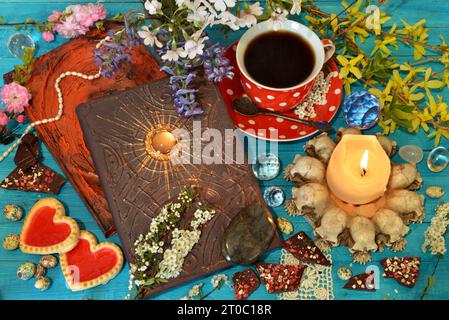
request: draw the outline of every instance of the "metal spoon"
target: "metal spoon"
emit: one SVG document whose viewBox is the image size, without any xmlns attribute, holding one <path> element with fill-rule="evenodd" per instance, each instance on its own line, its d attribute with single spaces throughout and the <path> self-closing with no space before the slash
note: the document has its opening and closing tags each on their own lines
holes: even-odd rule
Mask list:
<svg viewBox="0 0 449 320">
<path fill-rule="evenodd" d="M 306 125 L 316 128 L 323 132 L 328 132 L 332 130 L 332 126 L 328 122 L 322 121 L 317 122 L 317 121 L 306 120 L 292 117 L 277 113 L 261 109 L 248 98 L 248 97 L 235 98 L 232 102 L 232 105 L 235 111 L 244 116 L 248 116 L 265 115 L 274 116 Z"/>
</svg>

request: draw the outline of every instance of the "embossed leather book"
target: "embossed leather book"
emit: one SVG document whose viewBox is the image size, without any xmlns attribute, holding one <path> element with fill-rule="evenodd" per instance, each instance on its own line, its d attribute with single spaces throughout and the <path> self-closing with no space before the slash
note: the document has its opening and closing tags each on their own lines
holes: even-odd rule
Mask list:
<svg viewBox="0 0 449 320">
<path fill-rule="evenodd" d="M 152 218 L 159 214 L 161 207 L 174 199 L 183 188 L 191 185 L 198 187 L 202 202 L 214 208 L 217 212 L 214 218 L 203 228 L 201 238 L 186 258 L 182 273 L 176 278 L 146 291 L 144 295 L 149 296 L 191 280 L 204 276 L 231 265 L 222 256 L 222 238 L 232 218 L 248 205 L 257 202 L 267 210 L 257 183 L 247 162 L 243 164 L 199 164 L 174 164 L 153 154 L 147 144 L 149 135 L 162 128 L 183 129 L 189 134 L 201 133 L 197 127 L 200 123 L 202 132 L 208 128 L 215 128 L 225 137 L 225 130 L 234 128 L 217 86 L 202 83 L 199 92 L 200 99 L 205 110 L 205 114 L 191 118 L 183 118 L 177 115 L 173 104 L 167 78 L 123 92 L 94 100 L 78 107 L 78 117 L 85 136 L 86 144 L 90 151 L 118 230 L 125 254 L 129 262 L 133 261 L 134 250 L 133 245 L 139 234 L 147 234 Z M 275 231 L 270 248 L 278 247 L 280 243 L 280 236 Z M 202 148 L 209 143 L 209 139 L 200 139 Z M 181 228 L 188 218 L 189 211 L 181 222 Z M 237 149 L 241 142 L 236 138 Z"/>
</svg>

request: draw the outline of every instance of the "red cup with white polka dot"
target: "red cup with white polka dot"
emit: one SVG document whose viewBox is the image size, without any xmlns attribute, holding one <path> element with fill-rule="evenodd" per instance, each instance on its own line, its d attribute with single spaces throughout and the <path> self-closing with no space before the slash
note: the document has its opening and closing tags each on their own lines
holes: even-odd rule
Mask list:
<svg viewBox="0 0 449 320">
<path fill-rule="evenodd" d="M 283 21 L 278 21 L 276 31 L 287 31 L 298 35 L 308 42 L 315 56 L 315 62 L 312 70 L 308 77 L 300 83 L 294 86 L 286 88 L 275 88 L 267 86 L 257 82 L 248 72 L 244 64 L 245 52 L 252 40 L 267 32 L 273 32 L 273 23 L 269 21 L 259 23 L 246 31 L 238 43 L 236 51 L 236 56 L 237 64 L 241 78 L 242 85 L 249 98 L 261 108 L 272 111 L 281 112 L 287 111 L 294 108 L 305 101 L 312 88 L 315 81 L 324 64 L 332 57 L 335 52 L 335 46 L 331 40 L 321 40 L 314 32 L 304 25 L 292 20 L 287 20 Z M 279 29 L 279 23 L 282 25 Z M 279 70 L 280 73 L 285 70 Z"/>
</svg>

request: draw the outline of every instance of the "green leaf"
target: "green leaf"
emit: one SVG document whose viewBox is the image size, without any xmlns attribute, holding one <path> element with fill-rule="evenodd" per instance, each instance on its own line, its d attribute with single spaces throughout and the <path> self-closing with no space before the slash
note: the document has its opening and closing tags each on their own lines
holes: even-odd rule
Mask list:
<svg viewBox="0 0 449 320">
<path fill-rule="evenodd" d="M 427 280 L 427 290 L 429 290 L 436 282 L 436 276 L 434 275 L 430 276 L 429 277 Z"/>
<path fill-rule="evenodd" d="M 35 59 L 34 57 L 35 49 L 29 48 L 25 48 L 25 54 L 19 58 L 23 61 L 23 65 L 18 65 L 14 66 L 14 81 L 22 85 L 26 85 L 30 77 L 32 71 L 32 67 L 34 63 Z"/>
<path fill-rule="evenodd" d="M 416 107 L 412 105 L 408 105 L 400 104 L 396 103 L 397 96 L 396 93 L 390 106 L 389 117 L 400 126 L 412 131 L 416 130 L 416 126 L 415 121 L 417 117 L 414 113 L 416 108 Z"/>
<path fill-rule="evenodd" d="M 105 24 L 101 21 L 99 21 L 95 23 L 95 26 L 98 30 L 103 31 L 105 30 L 104 25 Z"/>
<path fill-rule="evenodd" d="M 410 114 L 415 111 L 415 106 L 411 105 L 396 104 L 392 106 L 394 110 L 399 110 L 407 114 Z"/>
<path fill-rule="evenodd" d="M 118 13 L 114 15 L 111 19 L 111 20 L 121 22 L 123 22 L 124 19 L 123 14 Z"/>
<path fill-rule="evenodd" d="M 384 56 L 381 52 L 377 52 L 375 56 L 370 60 L 364 71 L 364 76 L 366 80 L 375 80 L 380 82 L 384 82 L 388 80 L 391 76 L 391 71 L 394 67 L 394 65 L 398 59 Z"/>
<path fill-rule="evenodd" d="M 156 282 L 156 278 L 151 278 L 145 282 L 144 285 L 145 286 L 151 286 L 155 284 Z"/>
<path fill-rule="evenodd" d="M 346 42 L 346 47 L 349 53 L 355 56 L 358 56 L 360 52 L 360 51 L 357 45 L 352 41 L 348 39 Z"/>
</svg>

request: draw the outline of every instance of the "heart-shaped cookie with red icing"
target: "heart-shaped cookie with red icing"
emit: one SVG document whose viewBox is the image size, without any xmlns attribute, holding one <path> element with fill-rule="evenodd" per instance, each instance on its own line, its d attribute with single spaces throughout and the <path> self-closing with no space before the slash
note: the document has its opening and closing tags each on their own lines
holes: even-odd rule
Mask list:
<svg viewBox="0 0 449 320">
<path fill-rule="evenodd" d="M 63 253 L 72 250 L 77 244 L 80 234 L 79 227 L 75 220 L 65 215 L 65 210 L 63 204 L 54 198 L 44 198 L 35 203 L 26 217 L 22 230 L 20 238 L 20 248 L 22 252 L 34 254 L 44 254 Z"/>
<path fill-rule="evenodd" d="M 98 244 L 94 235 L 87 231 L 82 230 L 80 234 L 79 242 L 71 251 L 60 255 L 60 263 L 63 273 L 68 285 L 72 291 L 76 291 L 88 289 L 106 283 L 117 275 L 123 266 L 124 260 L 122 252 L 119 246 L 110 242 L 105 242 Z"/>
</svg>

